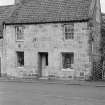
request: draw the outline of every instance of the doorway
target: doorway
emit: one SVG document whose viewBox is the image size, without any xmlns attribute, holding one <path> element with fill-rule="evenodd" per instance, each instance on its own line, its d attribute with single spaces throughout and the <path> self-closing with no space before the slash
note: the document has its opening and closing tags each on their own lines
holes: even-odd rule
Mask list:
<svg viewBox="0 0 105 105">
<path fill-rule="evenodd" d="M 39 76 L 42 77 L 46 77 L 48 74 L 48 69 L 47 71 L 48 65 L 48 52 L 40 52 L 38 53 L 39 59 Z"/>
</svg>

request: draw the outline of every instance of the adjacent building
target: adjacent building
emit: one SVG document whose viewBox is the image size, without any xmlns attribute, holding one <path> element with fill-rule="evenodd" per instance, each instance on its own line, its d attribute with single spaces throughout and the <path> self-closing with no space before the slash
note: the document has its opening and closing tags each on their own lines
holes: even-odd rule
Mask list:
<svg viewBox="0 0 105 105">
<path fill-rule="evenodd" d="M 3 55 L 3 21 L 10 16 L 12 11 L 13 11 L 14 5 L 11 5 L 7 6 L 0 6 L 0 74 L 1 77 L 1 73 L 3 70 L 1 68 L 2 68 L 2 64 L 3 60 L 2 62 L 3 58 L 2 59 Z"/>
</svg>

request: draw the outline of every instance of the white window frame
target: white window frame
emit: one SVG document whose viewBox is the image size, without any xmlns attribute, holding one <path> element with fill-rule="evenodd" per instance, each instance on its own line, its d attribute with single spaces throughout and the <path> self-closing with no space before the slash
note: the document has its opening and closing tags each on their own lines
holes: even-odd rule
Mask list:
<svg viewBox="0 0 105 105">
<path fill-rule="evenodd" d="M 69 24 L 64 24 L 64 39 L 66 40 L 70 40 L 74 39 L 74 23 L 67 23 Z"/>
<path fill-rule="evenodd" d="M 16 41 L 24 41 L 24 26 L 20 25 L 16 25 L 18 26 L 15 26 L 15 35 L 16 33 L 15 37 L 16 35 Z M 19 39 L 18 37 L 20 37 L 17 35 L 22 35 L 22 38 Z M 19 34 L 19 30 L 21 30 L 20 32 Z M 19 28 L 21 29 L 18 29 Z"/>
</svg>

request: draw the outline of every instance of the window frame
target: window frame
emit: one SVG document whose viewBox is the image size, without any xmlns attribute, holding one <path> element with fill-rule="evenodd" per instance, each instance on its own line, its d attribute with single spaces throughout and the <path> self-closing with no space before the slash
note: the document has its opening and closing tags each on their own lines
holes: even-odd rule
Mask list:
<svg viewBox="0 0 105 105">
<path fill-rule="evenodd" d="M 64 39 L 67 40 L 73 40 L 74 38 L 74 23 L 68 23 L 63 25 L 64 35 Z M 70 30 L 70 32 L 66 32 L 66 29 L 65 29 L 67 26 L 67 30 Z M 68 27 L 72 26 L 70 27 L 73 27 L 69 29 Z M 70 37 L 67 37 L 67 33 L 68 35 Z"/>
<path fill-rule="evenodd" d="M 62 69 L 73 69 L 73 67 L 74 63 L 74 52 L 63 52 L 62 54 L 61 52 L 62 60 Z M 64 56 L 68 54 L 69 55 L 73 55 L 72 58 L 73 58 L 72 61 L 69 62 L 73 62 L 73 63 L 70 64 L 71 67 L 65 68 L 64 65 Z"/>
<path fill-rule="evenodd" d="M 24 41 L 24 30 L 24 26 L 22 25 L 16 25 L 15 28 L 15 33 L 16 41 Z M 21 34 L 23 36 L 23 38 L 22 39 L 18 39 L 18 34 L 20 34 L 17 30 L 19 30 L 16 28 L 21 28 L 22 31 Z"/>
</svg>

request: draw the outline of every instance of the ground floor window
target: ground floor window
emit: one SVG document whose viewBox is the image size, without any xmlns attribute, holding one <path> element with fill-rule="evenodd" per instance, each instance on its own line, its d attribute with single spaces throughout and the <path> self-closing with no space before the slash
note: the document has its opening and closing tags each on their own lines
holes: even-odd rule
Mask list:
<svg viewBox="0 0 105 105">
<path fill-rule="evenodd" d="M 71 68 L 71 70 L 74 63 L 74 53 L 62 53 L 62 65 L 64 69 Z"/>
<path fill-rule="evenodd" d="M 24 65 L 24 52 L 18 52 L 20 51 L 16 52 L 17 56 L 17 67 L 23 67 Z"/>
</svg>

